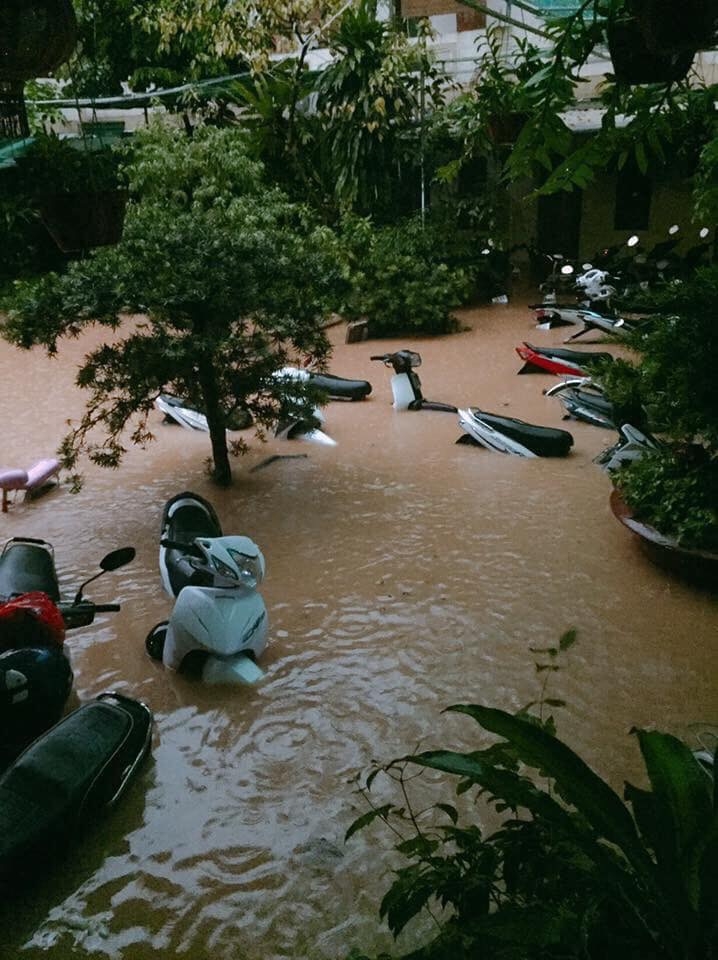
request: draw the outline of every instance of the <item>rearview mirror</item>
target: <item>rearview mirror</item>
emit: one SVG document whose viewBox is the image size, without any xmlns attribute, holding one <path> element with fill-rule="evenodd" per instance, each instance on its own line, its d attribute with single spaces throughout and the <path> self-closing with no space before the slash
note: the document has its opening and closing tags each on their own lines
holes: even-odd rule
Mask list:
<svg viewBox="0 0 718 960">
<path fill-rule="evenodd" d="M 109 553 L 100 561 L 100 566 L 103 572 L 108 572 L 113 571 L 129 563 L 135 558 L 136 552 L 135 547 L 120 548 Z"/>
</svg>

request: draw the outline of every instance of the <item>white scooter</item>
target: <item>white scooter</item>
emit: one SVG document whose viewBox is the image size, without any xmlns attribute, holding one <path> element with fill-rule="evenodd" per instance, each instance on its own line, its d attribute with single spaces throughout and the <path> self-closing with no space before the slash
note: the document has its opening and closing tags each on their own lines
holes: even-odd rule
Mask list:
<svg viewBox="0 0 718 960">
<path fill-rule="evenodd" d="M 438 410 L 457 414 L 463 434 L 457 442 L 475 444 L 494 451 L 530 458 L 544 456 L 566 456 L 573 444 L 573 435 L 563 430 L 530 424 L 515 418 L 505 417 L 484 411 L 474 406 L 461 409 L 443 402 L 426 400 L 423 396 L 420 379 L 414 370 L 421 365 L 421 357 L 417 352 L 405 349 L 394 353 L 372 356 L 372 360 L 380 361 L 394 370 L 391 380 L 394 410 Z"/>
<path fill-rule="evenodd" d="M 223 536 L 221 526 L 213 507 L 196 493 L 184 492 L 170 499 L 165 506 L 162 519 L 159 559 L 161 578 L 165 590 L 176 602 L 169 620 L 157 624 L 146 637 L 146 649 L 151 657 L 176 670 L 199 678 L 206 683 L 254 685 L 266 676 L 256 661 L 266 648 L 268 625 L 267 607 L 257 589 L 265 574 L 265 558 L 255 543 L 246 536 Z"/>
</svg>

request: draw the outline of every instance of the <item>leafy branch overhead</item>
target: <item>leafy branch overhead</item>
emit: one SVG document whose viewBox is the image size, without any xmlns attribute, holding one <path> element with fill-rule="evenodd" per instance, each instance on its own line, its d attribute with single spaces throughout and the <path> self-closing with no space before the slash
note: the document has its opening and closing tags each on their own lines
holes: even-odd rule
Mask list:
<svg viewBox="0 0 718 960">
<path fill-rule="evenodd" d="M 568 16 L 546 20 L 542 27 L 546 40 L 537 45 L 532 38 L 506 45 L 500 25 L 488 28 L 483 53 L 479 47 L 480 72 L 475 86 L 465 95 L 476 108 L 471 116 L 458 105 L 458 131 L 468 148 L 475 150 L 483 138 L 485 147 L 486 112 L 503 102 L 504 110 L 526 111 L 526 123 L 504 159 L 504 176 L 510 180 L 529 175 L 538 177 L 540 194 L 585 187 L 609 164 L 622 168 L 630 158 L 643 173 L 653 165 L 662 165 L 672 158 L 685 156 L 697 166 L 700 149 L 715 139 L 718 129 L 714 107 L 715 85 L 702 86 L 692 73 L 655 82 L 627 82 L 618 67 L 602 79 L 598 105 L 604 109 L 601 130 L 588 141 L 572 136 L 559 115 L 581 97 L 582 86 L 592 73 L 585 68 L 590 57 L 608 60 L 616 54 L 609 42 L 614 33 L 633 25 L 637 5 L 626 0 L 585 0 Z M 709 150 L 698 167 L 698 182 L 708 194 L 712 157 Z M 470 0 L 460 0 L 468 7 L 475 6 Z M 692 6 L 685 13 L 690 21 Z"/>
</svg>

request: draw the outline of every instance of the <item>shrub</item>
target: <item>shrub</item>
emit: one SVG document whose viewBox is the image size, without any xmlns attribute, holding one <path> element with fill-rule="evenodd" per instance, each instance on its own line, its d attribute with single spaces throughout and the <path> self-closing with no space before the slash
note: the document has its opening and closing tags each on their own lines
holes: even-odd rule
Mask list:
<svg viewBox="0 0 718 960">
<path fill-rule="evenodd" d="M 354 219 L 343 224 L 343 236 L 353 269 L 352 292 L 345 309 L 349 317 L 367 317 L 371 336 L 385 337 L 403 334 L 440 334 L 454 331 L 459 327 L 451 310 L 467 301 L 473 281 L 467 268 L 452 266 L 441 245 L 437 232 L 428 227 L 424 228 L 417 217 L 394 226 L 373 229 L 368 221 Z"/>
</svg>

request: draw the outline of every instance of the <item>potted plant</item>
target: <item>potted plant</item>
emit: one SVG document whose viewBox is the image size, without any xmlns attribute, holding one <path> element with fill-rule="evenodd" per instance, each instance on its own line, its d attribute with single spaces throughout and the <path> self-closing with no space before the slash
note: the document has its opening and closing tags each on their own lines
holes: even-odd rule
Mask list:
<svg viewBox="0 0 718 960">
<path fill-rule="evenodd" d="M 127 195 L 122 188 L 119 175 L 120 153 L 107 146 L 92 150 L 84 139 L 61 139 L 54 135 L 41 134 L 37 136 L 23 156 L 17 160 L 27 190 L 37 205 L 40 217 L 58 247 L 65 253 L 81 252 L 94 247 L 115 243 L 121 238 Z"/>
<path fill-rule="evenodd" d="M 694 43 L 682 44 L 672 47 L 657 46 L 650 42 L 651 33 L 646 34 L 645 19 L 639 19 L 634 10 L 634 3 L 627 2 L 624 8 L 616 11 L 607 22 L 606 37 L 615 76 L 618 81 L 631 85 L 677 82 L 685 78 L 692 64 L 697 48 Z"/>
<path fill-rule="evenodd" d="M 0 10 L 0 133 L 11 137 L 26 137 L 30 133 L 24 103 L 23 89 L 25 80 L 49 74 L 72 54 L 77 38 L 77 22 L 71 0 L 3 0 Z"/>
<path fill-rule="evenodd" d="M 649 328 L 637 331 L 632 343 L 639 355 L 639 362 L 617 361 L 601 371 L 601 381 L 609 400 L 627 412 L 630 406 L 642 421 L 634 425 L 661 437 L 661 444 L 611 473 L 617 492 L 611 504 L 616 516 L 637 535 L 653 560 L 694 577 L 703 573 L 713 587 L 718 587 L 718 402 L 715 391 L 714 334 L 714 315 L 712 308 L 718 295 L 718 265 L 699 267 L 693 276 L 654 295 L 654 304 L 658 309 Z"/>
<path fill-rule="evenodd" d="M 628 0 L 628 6 L 640 27 L 648 49 L 655 53 L 669 54 L 682 51 L 689 51 L 694 55 L 697 50 L 710 48 L 715 44 L 718 33 L 718 11 L 714 2 L 710 0 L 684 0 L 679 4 L 671 0 Z"/>
<path fill-rule="evenodd" d="M 678 445 L 673 444 L 653 451 L 627 464 L 613 474 L 614 488 L 609 502 L 615 517 L 638 538 L 641 548 L 653 562 L 696 584 L 718 589 L 718 512 L 716 508 L 718 489 L 718 461 L 700 444 Z"/>
</svg>

